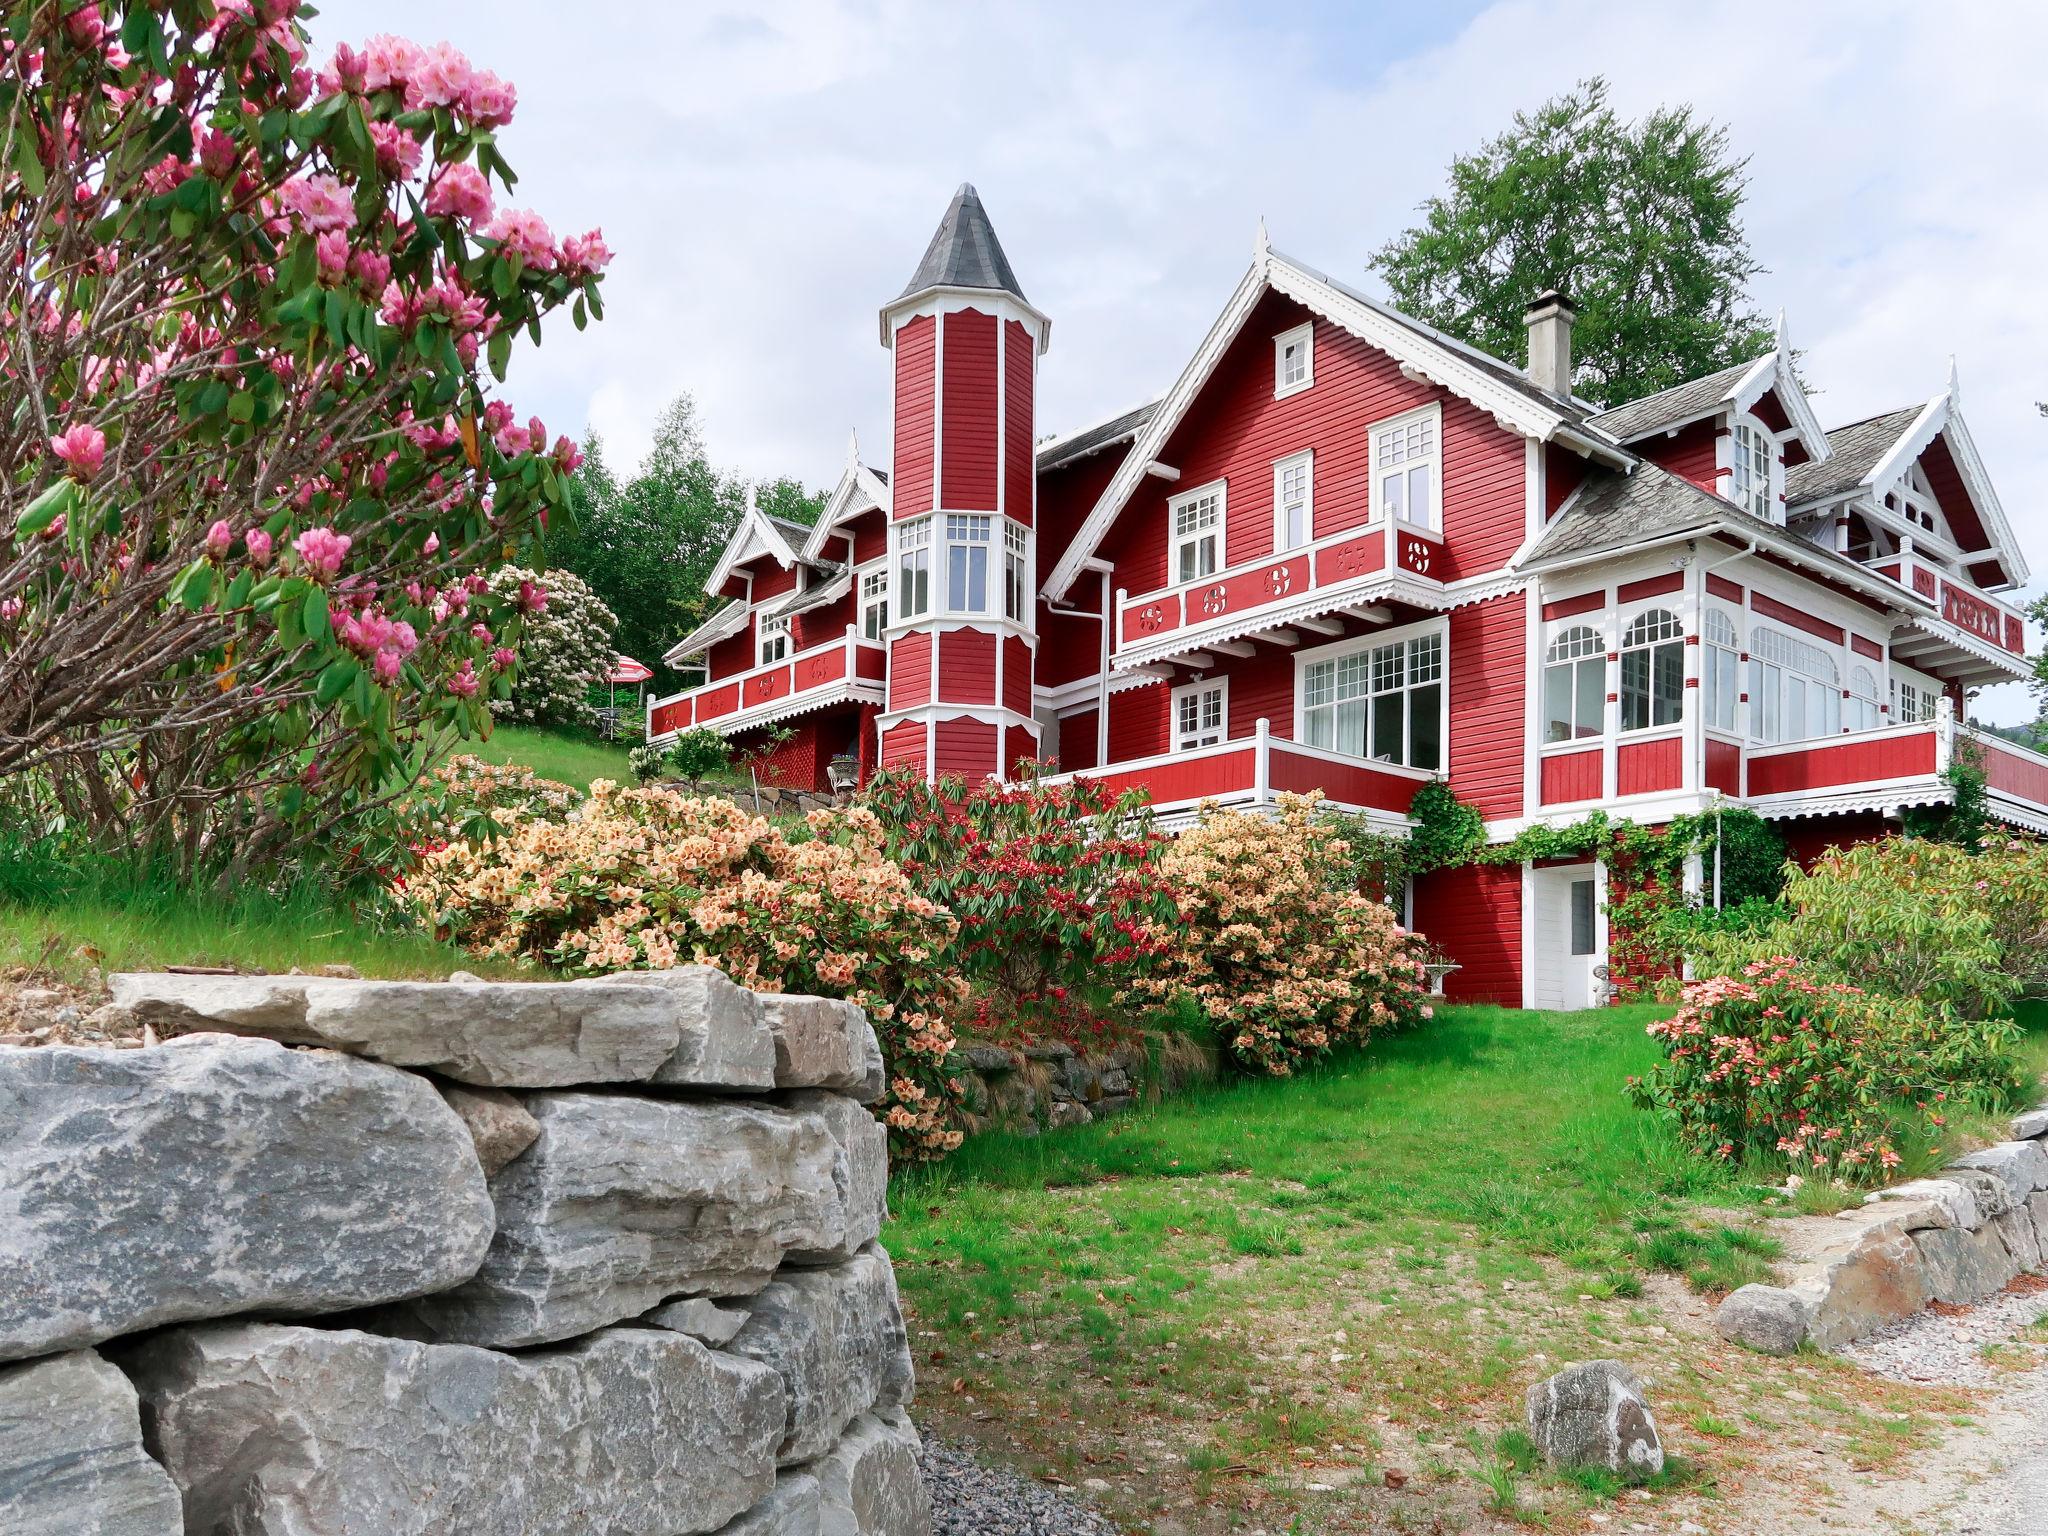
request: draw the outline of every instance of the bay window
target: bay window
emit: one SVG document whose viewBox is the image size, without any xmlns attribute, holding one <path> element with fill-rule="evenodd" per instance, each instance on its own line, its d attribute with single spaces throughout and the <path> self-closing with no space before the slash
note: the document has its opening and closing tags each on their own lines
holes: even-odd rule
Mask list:
<svg viewBox="0 0 2048 1536">
<path fill-rule="evenodd" d="M 1006 519 L 1004 523 L 1005 557 L 1005 617 L 1021 623 L 1026 619 L 1029 609 L 1028 553 L 1027 534 L 1023 527 Z"/>
<path fill-rule="evenodd" d="M 1178 752 L 1222 744 L 1227 734 L 1227 680 L 1213 680 L 1186 685 L 1173 690 L 1174 750 Z"/>
<path fill-rule="evenodd" d="M 1875 674 L 1867 667 L 1857 664 L 1850 671 L 1849 696 L 1845 703 L 1844 727 L 1851 732 L 1877 729 L 1883 724 Z"/>
<path fill-rule="evenodd" d="M 888 573 L 885 568 L 866 572 L 861 577 L 860 600 L 860 617 L 861 633 L 865 639 L 880 642 L 888 624 Z"/>
<path fill-rule="evenodd" d="M 1740 665 L 1739 642 L 1734 622 L 1722 610 L 1710 609 L 1705 614 L 1703 626 L 1704 651 L 1702 692 L 1705 724 L 1710 728 L 1732 733 L 1736 728 Z"/>
<path fill-rule="evenodd" d="M 945 518 L 946 562 L 946 609 L 955 613 L 985 613 L 988 609 L 989 566 L 992 518 L 988 515 L 964 514 L 947 514 Z"/>
<path fill-rule="evenodd" d="M 1575 626 L 1558 635 L 1547 650 L 1543 681 L 1546 744 L 1601 735 L 1604 729 L 1606 682 L 1605 644 L 1598 632 L 1587 626 Z"/>
<path fill-rule="evenodd" d="M 1620 653 L 1620 729 L 1627 731 L 1679 723 L 1682 714 L 1684 687 L 1684 647 L 1682 630 L 1676 616 L 1665 609 L 1652 609 L 1638 616 L 1625 630 Z"/>
<path fill-rule="evenodd" d="M 1312 452 L 1302 452 L 1277 461 L 1274 465 L 1275 553 L 1299 548 L 1312 540 L 1312 508 L 1311 504 Z"/>
<path fill-rule="evenodd" d="M 1758 626 L 1751 635 L 1752 734 L 1768 744 L 1834 735 L 1840 731 L 1841 703 L 1839 668 L 1833 656 L 1822 648 L 1778 630 Z"/>
<path fill-rule="evenodd" d="M 1440 477 L 1440 408 L 1433 405 L 1371 428 L 1372 481 L 1379 510 L 1420 527 L 1438 529 L 1438 488 Z"/>
<path fill-rule="evenodd" d="M 1306 661 L 1302 671 L 1302 738 L 1306 744 L 1353 756 L 1437 771 L 1443 766 L 1444 638 L 1440 630 L 1414 637 L 1355 649 L 1340 655 Z"/>
<path fill-rule="evenodd" d="M 1174 497 L 1170 503 L 1171 533 L 1171 580 L 1177 584 L 1191 582 L 1213 574 L 1221 565 L 1225 487 L 1220 481 Z"/>
<path fill-rule="evenodd" d="M 1760 426 L 1737 419 L 1733 426 L 1731 440 L 1731 484 L 1730 499 L 1745 510 L 1766 521 L 1775 521 L 1772 487 L 1772 470 L 1776 454 L 1775 439 Z"/>
<path fill-rule="evenodd" d="M 900 619 L 907 620 L 923 617 L 930 612 L 930 581 L 932 518 L 928 516 L 897 525 L 898 553 L 896 603 Z"/>
<path fill-rule="evenodd" d="M 757 665 L 764 666 L 785 660 L 789 656 L 791 621 L 788 616 L 774 618 L 766 617 L 759 620 L 757 642 Z"/>
</svg>

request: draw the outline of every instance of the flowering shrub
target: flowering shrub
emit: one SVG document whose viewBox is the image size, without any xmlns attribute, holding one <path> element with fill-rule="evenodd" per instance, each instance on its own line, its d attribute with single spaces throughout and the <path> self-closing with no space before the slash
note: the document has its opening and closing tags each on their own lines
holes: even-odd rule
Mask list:
<svg viewBox="0 0 2048 1536">
<path fill-rule="evenodd" d="M 1206 809 L 1198 823 L 1166 847 L 1158 869 L 1178 898 L 1179 918 L 1163 925 L 1158 937 L 1170 941 L 1156 975 L 1140 985 L 1162 999 L 1182 991 L 1196 998 L 1240 1063 L 1279 1075 L 1344 1043 L 1361 1041 L 1371 1032 L 1429 1017 L 1418 957 L 1389 907 L 1357 890 L 1348 846 L 1334 823 L 1314 812 L 1319 795 L 1282 795 L 1275 818 Z"/>
<path fill-rule="evenodd" d="M 1875 995 L 1845 982 L 1817 979 L 1793 958 L 1779 956 L 1750 963 L 1738 977 L 1718 977 L 1686 985 L 1678 1013 L 1647 1028 L 1664 1046 L 1665 1060 L 1629 1086 L 1636 1103 L 1672 1114 L 1685 1145 L 1724 1160 L 1783 1156 L 1802 1174 L 1858 1179 L 1883 1174 L 1901 1162 L 1901 1146 L 1928 1147 L 1957 1103 L 1990 1108 L 2020 1083 L 2010 1052 L 2019 1035 L 2015 1025 L 1957 1019 L 1908 999 Z"/>
<path fill-rule="evenodd" d="M 593 731 L 599 722 L 589 691 L 615 665 L 617 620 L 610 609 L 579 576 L 555 569 L 545 575 L 517 566 L 506 566 L 490 575 L 489 590 L 503 601 L 516 603 L 522 591 L 544 593 L 524 625 L 518 674 L 508 695 L 491 701 L 495 716 L 528 722 L 579 726 Z"/>
<path fill-rule="evenodd" d="M 579 975 L 708 963 L 749 987 L 850 998 L 867 1009 L 883 1043 L 891 1090 L 882 1112 L 901 1156 L 932 1157 L 958 1146 L 955 1094 L 943 1068 L 954 1044 L 944 1013 L 957 1002 L 958 982 L 941 960 L 957 929 L 944 909 L 921 895 L 882 850 L 882 828 L 869 810 L 813 813 L 804 841 L 720 798 L 686 798 L 661 789 L 622 789 L 598 780 L 581 812 L 565 820 L 518 819 L 498 838 L 475 844 L 459 842 L 425 853 L 401 895 L 442 936 L 494 956 L 530 956 Z"/>
</svg>

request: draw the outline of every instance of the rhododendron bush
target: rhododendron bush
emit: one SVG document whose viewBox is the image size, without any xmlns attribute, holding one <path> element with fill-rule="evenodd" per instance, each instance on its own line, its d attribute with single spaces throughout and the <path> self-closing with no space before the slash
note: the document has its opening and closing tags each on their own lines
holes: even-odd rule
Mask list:
<svg viewBox="0 0 2048 1536">
<path fill-rule="evenodd" d="M 515 603 L 522 586 L 545 588 L 547 599 L 543 610 L 527 617 L 522 638 L 519 670 L 508 696 L 491 700 L 493 714 L 514 720 L 595 728 L 599 722 L 589 691 L 615 666 L 617 619 L 611 610 L 581 578 L 567 571 L 553 570 L 546 575 L 517 566 L 507 566 L 491 574 L 489 590 L 502 601 Z"/>
<path fill-rule="evenodd" d="M 945 1013 L 957 1004 L 960 984 L 942 960 L 957 930 L 950 915 L 920 894 L 883 851 L 880 823 L 865 809 L 812 813 L 809 839 L 796 837 L 720 798 L 687 798 L 659 788 L 621 788 L 600 780 L 579 812 L 564 819 L 518 818 L 500 838 L 427 850 L 403 884 L 402 897 L 438 934 L 491 955 L 533 957 L 578 975 L 707 963 L 754 988 L 849 998 L 866 1008 L 883 1043 L 891 1089 L 883 1113 L 900 1156 L 937 1156 L 958 1144 L 955 1097 L 943 1067 L 954 1043 Z"/>
<path fill-rule="evenodd" d="M 1792 957 L 1776 956 L 1751 963 L 1738 975 L 1688 983 L 1676 1015 L 1647 1026 L 1665 1050 L 1665 1060 L 1629 1086 L 1636 1103 L 1670 1113 L 1684 1142 L 1696 1151 L 1731 1161 L 1784 1159 L 1800 1174 L 1878 1183 L 1908 1155 L 1931 1148 L 1950 1114 L 1960 1107 L 1996 1109 L 2020 1086 L 2022 1076 L 2010 1053 L 2020 1034 L 2011 1023 L 1964 1020 L 1911 999 L 1873 994 L 1842 981 L 1818 979 Z"/>
<path fill-rule="evenodd" d="M 1140 990 L 1163 1001 L 1181 992 L 1197 999 L 1227 1046 L 1244 1065 L 1279 1075 L 1379 1030 L 1403 1026 L 1429 1015 L 1415 941 L 1399 927 L 1391 907 L 1358 891 L 1349 848 L 1334 821 L 1315 812 L 1318 796 L 1282 795 L 1273 818 L 1212 809 L 1166 847 L 1159 860 L 1160 875 L 1175 891 L 1180 911 L 1160 935 L 1170 940 L 1157 974 L 1140 984 Z"/>
<path fill-rule="evenodd" d="M 176 0 L 155 4 L 28 2 L 8 7 L 0 45 L 0 546 L 0 776 L 34 768 L 72 820 L 115 840 L 240 866 L 355 847 L 352 821 L 402 792 L 452 736 L 480 732 L 489 698 L 507 693 L 524 617 L 546 601 L 538 585 L 497 592 L 485 579 L 551 509 L 564 509 L 578 450 L 491 393 L 520 331 L 536 341 L 551 310 L 595 313 L 607 250 L 597 233 L 557 241 L 538 215 L 506 204 L 514 180 L 497 144 L 516 104 L 513 88 L 452 49 L 380 37 L 315 62 L 293 0 Z"/>
</svg>

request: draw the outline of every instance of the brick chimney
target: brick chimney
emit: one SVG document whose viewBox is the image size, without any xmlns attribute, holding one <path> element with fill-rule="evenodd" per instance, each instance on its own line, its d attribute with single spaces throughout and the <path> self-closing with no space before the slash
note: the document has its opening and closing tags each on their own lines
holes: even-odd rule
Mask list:
<svg viewBox="0 0 2048 1536">
<path fill-rule="evenodd" d="M 1541 294 L 1526 307 L 1524 319 L 1528 332 L 1527 376 L 1539 387 L 1567 399 L 1571 393 L 1572 361 L 1571 337 L 1577 311 L 1569 299 L 1553 288 Z"/>
</svg>

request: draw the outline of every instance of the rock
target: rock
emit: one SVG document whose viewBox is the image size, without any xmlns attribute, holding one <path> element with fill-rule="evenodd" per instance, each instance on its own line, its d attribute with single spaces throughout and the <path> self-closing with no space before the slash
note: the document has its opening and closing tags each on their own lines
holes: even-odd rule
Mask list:
<svg viewBox="0 0 2048 1536">
<path fill-rule="evenodd" d="M 313 974 L 321 978 L 356 980 L 362 979 L 361 974 L 353 965 L 342 963 L 327 963 L 316 966 Z"/>
<path fill-rule="evenodd" d="M 1922 1253 L 1931 1299 L 1954 1304 L 1974 1303 L 2003 1289 L 2019 1271 L 2000 1235 L 1995 1219 L 1977 1232 L 1925 1231 L 1914 1234 L 1913 1241 Z"/>
<path fill-rule="evenodd" d="M 749 1320 L 749 1313 L 743 1309 L 721 1306 L 706 1297 L 691 1297 L 670 1302 L 646 1314 L 642 1321 L 648 1324 L 686 1334 L 714 1347 L 726 1345 Z"/>
<path fill-rule="evenodd" d="M 778 1477 L 774 1490 L 763 1500 L 720 1531 L 717 1536 L 820 1536 L 821 1499 L 817 1477 L 806 1471 L 785 1471 Z"/>
<path fill-rule="evenodd" d="M 1967 1154 L 1951 1163 L 1952 1168 L 1977 1170 L 1990 1173 L 2004 1181 L 2011 1198 L 2011 1207 L 2021 1206 L 2033 1192 L 2048 1188 L 2048 1157 L 2039 1144 L 2030 1139 L 2005 1142 Z"/>
<path fill-rule="evenodd" d="M 1663 1470 L 1665 1453 L 1639 1378 L 1620 1361 L 1599 1360 L 1574 1365 L 1529 1389 L 1526 1401 L 1528 1428 L 1540 1451 L 1555 1465 L 1566 1468 L 1598 1466 L 1634 1481 L 1645 1480 Z"/>
<path fill-rule="evenodd" d="M 1993 1220 L 1991 1226 L 1997 1233 L 2018 1271 L 2037 1273 L 2042 1269 L 2043 1253 L 2038 1233 L 2030 1210 L 2024 1205 Z"/>
<path fill-rule="evenodd" d="M 185 1493 L 187 1530 L 195 1536 L 302 1536 L 306 1533 L 424 1536 L 471 1532 L 510 1536 L 602 1531 L 612 1536 L 671 1536 L 715 1530 L 771 1492 L 783 1413 L 779 1380 L 764 1366 L 716 1353 L 680 1334 L 640 1329 L 605 1330 L 561 1348 L 520 1357 L 460 1346 L 422 1344 L 354 1331 L 259 1325 L 213 1325 L 170 1332 L 129 1347 L 125 1363 L 149 1412 L 152 1445 Z"/>
<path fill-rule="evenodd" d="M 1795 1291 L 1754 1283 L 1742 1286 L 1724 1299 L 1714 1314 L 1714 1327 L 1722 1337 L 1769 1355 L 1790 1355 L 1806 1340 L 1809 1323 L 1807 1307 Z"/>
<path fill-rule="evenodd" d="M 114 1000 L 160 1030 L 214 1029 L 299 1044 L 328 1046 L 400 1066 L 427 1069 L 460 1082 L 486 1087 L 545 1087 L 646 1080 L 674 1055 L 680 1041 L 681 1006 L 664 990 L 614 981 L 473 983 L 341 980 L 305 977 L 225 977 L 122 973 L 109 978 Z"/>
<path fill-rule="evenodd" d="M 393 1301 L 458 1285 L 477 1271 L 491 1239 L 495 1219 L 481 1168 L 464 1125 L 426 1079 L 331 1052 L 294 1051 L 267 1041 L 201 1034 L 129 1053 L 60 1045 L 0 1056 L 0 1360 L 54 1352 L 161 1325 L 251 1311 L 311 1313 Z"/>
<path fill-rule="evenodd" d="M 1094 1117 L 1084 1105 L 1070 1101 L 1055 1101 L 1048 1107 L 1047 1124 L 1053 1128 L 1063 1128 L 1090 1124 Z"/>
<path fill-rule="evenodd" d="M 777 1086 L 777 1049 L 754 993 L 736 984 L 715 967 L 694 965 L 659 971 L 618 973 L 578 985 L 629 984 L 659 988 L 675 999 L 680 1007 L 677 1049 L 648 1080 L 657 1084 L 725 1089 L 768 1089 Z"/>
<path fill-rule="evenodd" d="M 749 1319 L 728 1346 L 730 1352 L 769 1365 L 782 1377 L 788 1422 L 777 1459 L 784 1465 L 807 1462 L 829 1451 L 850 1422 L 864 1411 L 904 1407 L 910 1398 L 913 1370 L 894 1276 L 885 1250 L 873 1246 L 833 1269 L 787 1270 L 746 1304 Z"/>
<path fill-rule="evenodd" d="M 770 993 L 759 998 L 762 1017 L 773 1037 L 776 1087 L 833 1089 L 865 1103 L 877 1101 L 885 1092 L 884 1068 L 878 1040 L 864 1012 L 851 1002 L 817 997 Z"/>
<path fill-rule="evenodd" d="M 1940 1180 L 1957 1183 L 1971 1194 L 1978 1210 L 1980 1223 L 2013 1208 L 2015 1202 L 2011 1186 L 2005 1177 L 1987 1170 L 1951 1167 L 1939 1175 Z"/>
<path fill-rule="evenodd" d="M 1015 1070 L 1016 1059 L 1012 1052 L 1002 1047 L 984 1044 L 969 1044 L 959 1048 L 959 1053 L 969 1067 L 978 1072 L 987 1073 L 1005 1073 Z"/>
<path fill-rule="evenodd" d="M 405 1309 L 431 1338 L 509 1348 L 559 1340 L 643 1313 L 678 1295 L 734 1296 L 761 1290 L 787 1256 L 803 1263 L 837 1263 L 851 1257 L 880 1232 L 886 1181 L 886 1133 L 866 1110 L 838 1096 L 796 1094 L 784 1106 L 732 1101 L 675 1102 L 615 1094 L 540 1092 L 522 1099 L 542 1128 L 534 1144 L 490 1182 L 497 1213 L 497 1234 L 475 1278 Z"/>
<path fill-rule="evenodd" d="M 1794 1269 L 1789 1287 L 1807 1310 L 1809 1341 L 1828 1351 L 1920 1312 L 1929 1298 L 1928 1278 L 1916 1238 L 1901 1227 L 1904 1216 L 1843 1237 Z"/>
<path fill-rule="evenodd" d="M 2035 1226 L 2038 1242 L 2044 1257 L 2044 1263 L 2048 1263 L 2048 1193 L 2038 1193 L 2029 1198 L 2026 1209 Z"/>
<path fill-rule="evenodd" d="M 1967 1186 L 1948 1179 L 1925 1178 L 1913 1180 L 1873 1192 L 1865 1197 L 1866 1205 L 1906 1202 L 1922 1209 L 1931 1204 L 1935 1209 L 1929 1213 L 1929 1219 L 1917 1223 L 1908 1230 L 1924 1227 L 1951 1227 L 1975 1230 L 1981 1219 L 1974 1196 Z"/>
<path fill-rule="evenodd" d="M 185 1529 L 178 1490 L 167 1473 L 144 1449 L 136 1392 L 119 1370 L 88 1348 L 0 1369 L 0 1529 L 12 1536 L 180 1536 Z"/>
<path fill-rule="evenodd" d="M 462 1120 L 469 1133 L 486 1177 L 493 1177 L 528 1148 L 539 1135 L 539 1125 L 518 1100 L 505 1090 L 448 1085 L 441 1087 L 442 1096 Z"/>
<path fill-rule="evenodd" d="M 918 1467 L 919 1437 L 906 1416 L 898 1411 L 882 1415 L 864 1415 L 856 1419 L 832 1451 L 809 1468 L 817 1476 L 821 1500 L 820 1536 L 932 1536 L 931 1508 Z"/>
<path fill-rule="evenodd" d="M 2013 1140 L 2038 1139 L 2048 1135 L 2048 1103 L 2044 1103 L 2017 1117 L 2010 1123 L 2009 1134 Z"/>
</svg>

